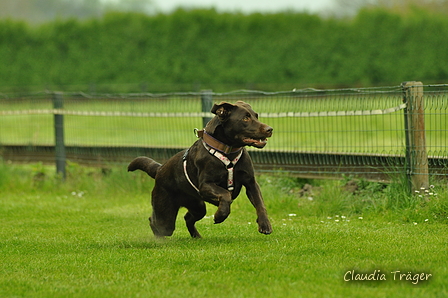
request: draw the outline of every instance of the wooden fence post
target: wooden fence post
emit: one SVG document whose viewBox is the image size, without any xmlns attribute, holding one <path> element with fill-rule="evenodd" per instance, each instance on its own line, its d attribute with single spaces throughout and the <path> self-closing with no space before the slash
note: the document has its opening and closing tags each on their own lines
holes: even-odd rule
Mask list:
<svg viewBox="0 0 448 298">
<path fill-rule="evenodd" d="M 213 101 L 212 90 L 205 90 L 201 91 L 201 96 L 202 112 L 209 113 L 210 113 L 211 110 L 213 106 Z M 205 128 L 206 124 L 213 118 L 209 117 L 204 117 L 202 118 L 203 122 L 203 128 Z"/>
<path fill-rule="evenodd" d="M 56 169 L 57 173 L 61 176 L 64 181 L 66 177 L 66 158 L 64 138 L 64 116 L 56 112 L 54 115 L 54 120 L 55 142 L 55 149 Z M 55 92 L 53 95 L 53 108 L 56 110 L 63 108 L 63 92 Z"/>
<path fill-rule="evenodd" d="M 406 163 L 409 189 L 413 192 L 417 190 L 429 188 L 428 159 L 426 149 L 426 144 L 424 110 L 424 103 L 423 86 L 422 82 L 411 81 L 402 83 L 402 85 L 406 107 L 404 110 L 405 122 L 406 144 Z"/>
</svg>

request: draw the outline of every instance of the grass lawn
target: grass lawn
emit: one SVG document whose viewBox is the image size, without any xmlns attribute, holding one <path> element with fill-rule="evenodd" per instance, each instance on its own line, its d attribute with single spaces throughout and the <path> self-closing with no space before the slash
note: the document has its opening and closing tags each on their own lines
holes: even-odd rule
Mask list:
<svg viewBox="0 0 448 298">
<path fill-rule="evenodd" d="M 317 185 L 313 196 L 299 197 L 297 190 L 301 188 L 304 181 L 284 176 L 276 177 L 259 176 L 260 182 L 274 230 L 272 235 L 262 235 L 257 232 L 254 209 L 243 194 L 233 203 L 231 216 L 222 224 L 214 225 L 211 217 L 216 207 L 209 206 L 208 216 L 196 224 L 204 239 L 190 239 L 180 215 L 174 236 L 165 240 L 154 240 L 146 220 L 150 212 L 149 193 L 154 182 L 143 173 L 126 173 L 124 167 L 103 174 L 98 170 L 71 165 L 67 181 L 63 183 L 53 177 L 52 170 L 39 165 L 27 166 L 0 165 L 0 219 L 2 228 L 0 232 L 0 297 L 448 297 L 448 257 L 447 196 L 445 190 L 439 192 L 438 198 L 426 203 L 409 198 L 407 205 L 386 208 L 385 200 L 393 201 L 392 192 L 380 191 L 370 184 L 356 195 L 342 191 L 342 181 L 306 181 Z M 373 274 L 384 274 L 385 281 L 354 281 L 351 274 Z M 430 274 L 427 281 L 400 280 L 400 275 L 410 273 L 412 278 L 421 273 Z"/>
</svg>

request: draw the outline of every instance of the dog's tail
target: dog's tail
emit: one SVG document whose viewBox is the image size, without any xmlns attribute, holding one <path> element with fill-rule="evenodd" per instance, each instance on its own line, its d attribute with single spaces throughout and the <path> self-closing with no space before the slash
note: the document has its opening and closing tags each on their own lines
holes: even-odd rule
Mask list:
<svg viewBox="0 0 448 298">
<path fill-rule="evenodd" d="M 128 171 L 142 170 L 143 171 L 147 173 L 150 177 L 155 178 L 157 172 L 161 165 L 161 164 L 147 157 L 142 156 L 135 158 L 128 166 Z"/>
</svg>

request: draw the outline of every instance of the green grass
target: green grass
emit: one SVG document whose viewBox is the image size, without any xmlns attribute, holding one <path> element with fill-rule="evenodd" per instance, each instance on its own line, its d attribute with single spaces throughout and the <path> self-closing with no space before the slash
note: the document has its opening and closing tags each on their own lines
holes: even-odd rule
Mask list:
<svg viewBox="0 0 448 298">
<path fill-rule="evenodd" d="M 275 233 L 268 236 L 258 234 L 255 221 L 255 212 L 245 196 L 241 195 L 232 206 L 232 213 L 224 223 L 215 226 L 211 217 L 216 208 L 210 205 L 208 215 L 196 225 L 204 238 L 199 240 L 191 239 L 180 215 L 174 236 L 165 240 L 156 240 L 152 237 L 147 220 L 150 210 L 149 196 L 154 181 L 142 173 L 126 173 L 125 168 L 97 169 L 70 164 L 66 182 L 60 182 L 53 169 L 41 165 L 21 166 L 0 164 L 0 222 L 0 297 L 446 297 L 448 293 L 447 278 L 448 192 L 441 182 L 436 184 L 433 195 L 407 196 L 398 182 L 387 185 L 358 180 L 358 189 L 354 194 L 343 190 L 349 178 L 339 181 L 302 180 L 283 174 L 258 177 Z M 370 273 L 379 270 L 386 275 L 387 281 L 367 282 L 344 281 L 344 273 L 351 270 Z M 429 281 L 414 285 L 409 281 L 394 280 L 390 272 L 396 271 L 433 274 Z M 313 191 L 305 196 L 298 195 L 305 183 L 313 184 Z"/>
</svg>

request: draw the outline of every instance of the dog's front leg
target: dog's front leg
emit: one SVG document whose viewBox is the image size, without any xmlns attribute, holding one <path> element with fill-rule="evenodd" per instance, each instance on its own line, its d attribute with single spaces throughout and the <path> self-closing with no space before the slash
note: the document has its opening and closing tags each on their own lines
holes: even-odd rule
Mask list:
<svg viewBox="0 0 448 298">
<path fill-rule="evenodd" d="M 221 223 L 229 216 L 230 212 L 230 205 L 232 201 L 231 193 L 227 190 L 220 187 L 215 184 L 207 184 L 200 185 L 200 194 L 204 200 L 209 202 L 218 206 L 218 210 L 216 212 L 214 216 L 214 220 L 215 224 Z"/>
<path fill-rule="evenodd" d="M 267 235 L 272 233 L 272 228 L 270 222 L 268 218 L 267 211 L 265 207 L 260 188 L 257 182 L 254 180 L 253 182 L 246 186 L 246 193 L 249 199 L 255 208 L 257 213 L 257 221 L 259 229 L 259 232 Z"/>
</svg>

